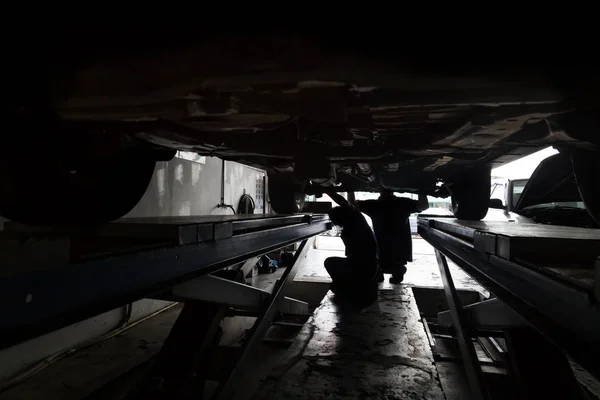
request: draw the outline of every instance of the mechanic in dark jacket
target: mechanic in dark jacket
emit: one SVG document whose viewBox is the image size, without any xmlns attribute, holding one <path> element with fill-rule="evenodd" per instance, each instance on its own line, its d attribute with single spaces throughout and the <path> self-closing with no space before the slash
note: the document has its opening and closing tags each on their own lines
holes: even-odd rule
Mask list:
<svg viewBox="0 0 600 400">
<path fill-rule="evenodd" d="M 419 195 L 417 201 L 407 198 L 395 197 L 392 191 L 383 190 L 377 200 L 355 201 L 354 205 L 372 219 L 373 227 L 379 248 L 379 259 L 382 272 L 391 274 L 390 283 L 402 283 L 404 276 L 407 262 L 412 261 L 412 239 L 409 220 L 410 214 L 422 211 L 429 207 L 426 195 Z M 383 273 L 379 277 L 379 281 L 383 281 Z"/>
<path fill-rule="evenodd" d="M 339 194 L 329 194 L 340 206 L 332 209 L 329 214 L 332 223 L 341 227 L 341 237 L 346 249 L 345 253 L 346 257 L 330 257 L 325 260 L 325 267 L 332 279 L 331 290 L 343 299 L 362 305 L 369 304 L 377 299 L 377 280 L 379 273 L 377 246 L 376 240 L 373 232 L 362 213 Z"/>
</svg>

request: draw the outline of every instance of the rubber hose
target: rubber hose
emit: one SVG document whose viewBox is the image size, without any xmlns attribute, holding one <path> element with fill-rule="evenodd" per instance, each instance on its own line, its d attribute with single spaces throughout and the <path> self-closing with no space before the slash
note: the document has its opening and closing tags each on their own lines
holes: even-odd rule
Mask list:
<svg viewBox="0 0 600 400">
<path fill-rule="evenodd" d="M 254 214 L 255 206 L 255 202 L 253 198 L 249 195 L 247 194 L 243 194 L 240 199 L 238 206 L 238 214 Z"/>
</svg>

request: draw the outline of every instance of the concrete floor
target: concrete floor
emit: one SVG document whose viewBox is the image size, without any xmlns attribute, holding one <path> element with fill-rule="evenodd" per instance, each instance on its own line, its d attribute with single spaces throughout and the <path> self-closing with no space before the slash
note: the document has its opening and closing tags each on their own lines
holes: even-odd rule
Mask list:
<svg viewBox="0 0 600 400">
<path fill-rule="evenodd" d="M 328 294 L 282 362 L 275 368 L 257 393 L 254 399 L 394 399 L 407 398 L 430 399 L 445 399 L 440 385 L 427 338 L 419 317 L 419 313 L 411 290 L 405 286 L 397 286 L 393 288 L 380 290 L 379 301 L 359 312 L 346 312 L 337 308 L 332 301 L 332 295 Z"/>
<path fill-rule="evenodd" d="M 408 398 L 423 399 L 445 399 L 439 380 L 438 374 L 412 291 L 411 286 L 442 287 L 433 248 L 422 239 L 416 237 L 413 241 L 413 263 L 409 264 L 403 285 L 392 285 L 387 281 L 380 284 L 379 301 L 360 311 L 345 311 L 337 306 L 330 291 L 308 322 L 292 347 L 264 381 L 252 400 L 280 398 L 311 399 L 384 399 Z M 299 276 L 324 278 L 328 277 L 322 265 L 326 257 L 343 256 L 344 248 L 340 238 L 321 236 L 317 242 L 317 248 L 310 252 Z M 478 290 L 486 296 L 486 291 L 455 265 L 450 265 L 457 289 Z"/>
<path fill-rule="evenodd" d="M 49 399 L 76 400 L 84 398 L 94 391 L 137 365 L 142 363 L 158 353 L 181 309 L 182 305 L 178 305 L 138 325 L 131 329 L 108 340 L 89 348 L 79 349 L 69 356 L 45 368 L 22 384 L 0 393 L 0 400 L 36 400 Z"/>
<path fill-rule="evenodd" d="M 380 285 L 379 302 L 359 312 L 350 313 L 341 311 L 333 304 L 330 292 L 302 330 L 291 348 L 272 348 L 262 345 L 244 385 L 241 398 L 251 398 L 256 391 L 255 399 L 280 398 L 340 399 L 369 398 L 415 398 L 438 399 L 444 398 L 425 333 L 410 286 L 442 287 L 432 248 L 423 239 L 414 239 L 414 262 L 409 264 L 404 285 L 392 285 L 386 281 Z M 180 311 L 176 307 L 100 345 L 80 351 L 44 370 L 23 384 L 0 394 L 1 399 L 43 399 L 47 398 L 80 399 L 134 365 L 142 362 L 158 352 L 168 332 L 168 328 L 175 320 Z M 297 276 L 298 280 L 309 278 L 328 279 L 322 263 L 326 257 L 344 255 L 341 239 L 319 236 L 316 250 L 312 248 Z M 457 288 L 484 290 L 456 267 L 451 265 Z M 260 276 L 261 286 L 271 286 L 282 271 L 273 274 Z"/>
<path fill-rule="evenodd" d="M 413 237 L 413 261 L 407 265 L 407 271 L 403 282 L 403 286 L 443 287 L 436 260 L 433 247 L 424 240 L 417 236 Z M 298 274 L 298 276 L 318 277 L 325 279 L 330 279 L 323 266 L 325 259 L 332 256 L 344 257 L 344 247 L 343 243 L 339 237 L 319 236 L 317 240 L 317 248 L 313 250 L 309 253 L 305 264 Z M 461 269 L 449 260 L 448 260 L 453 279 L 457 289 L 472 290 L 479 291 L 484 297 L 488 297 L 489 293 Z M 387 281 L 382 285 L 382 289 L 389 289 L 395 287 Z"/>
</svg>

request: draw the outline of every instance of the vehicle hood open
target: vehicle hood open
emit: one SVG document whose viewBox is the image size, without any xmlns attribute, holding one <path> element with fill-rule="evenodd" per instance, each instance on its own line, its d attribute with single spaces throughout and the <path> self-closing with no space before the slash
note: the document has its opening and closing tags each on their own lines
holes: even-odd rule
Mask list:
<svg viewBox="0 0 600 400">
<path fill-rule="evenodd" d="M 540 204 L 560 202 L 573 202 L 582 201 L 576 183 L 572 168 L 570 157 L 567 155 L 559 153 L 544 159 L 535 170 L 527 183 L 514 208 L 515 213 L 528 207 Z"/>
</svg>

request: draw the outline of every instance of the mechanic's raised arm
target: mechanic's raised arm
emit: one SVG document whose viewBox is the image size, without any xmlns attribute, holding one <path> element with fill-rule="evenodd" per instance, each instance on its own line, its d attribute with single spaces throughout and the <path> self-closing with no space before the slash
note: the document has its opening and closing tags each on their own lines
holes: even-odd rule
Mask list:
<svg viewBox="0 0 600 400">
<path fill-rule="evenodd" d="M 328 193 L 329 197 L 336 203 L 340 206 L 350 206 L 351 204 L 342 196 L 338 193 Z"/>
<path fill-rule="evenodd" d="M 361 200 L 359 201 L 355 201 L 353 204 L 358 210 L 369 215 L 370 215 L 377 210 L 379 206 L 377 200 Z"/>
<path fill-rule="evenodd" d="M 419 194 L 417 203 L 416 208 L 418 212 L 424 211 L 425 210 L 429 208 L 429 204 L 428 200 L 427 195 L 423 194 Z"/>
</svg>

